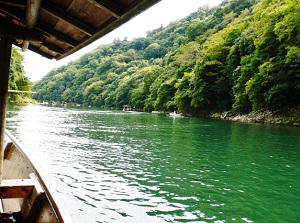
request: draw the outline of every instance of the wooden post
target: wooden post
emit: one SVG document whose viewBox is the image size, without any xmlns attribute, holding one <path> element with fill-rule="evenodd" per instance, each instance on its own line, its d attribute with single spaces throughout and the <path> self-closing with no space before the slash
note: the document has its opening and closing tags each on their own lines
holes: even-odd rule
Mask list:
<svg viewBox="0 0 300 223">
<path fill-rule="evenodd" d="M 0 128 L 1 126 L 0 133 L 0 183 L 2 182 L 3 170 L 4 147 L 5 145 L 5 137 L 6 117 L 7 99 L 8 91 L 9 71 L 11 54 L 12 46 L 12 42 L 11 38 L 4 36 L 0 36 Z"/>
</svg>

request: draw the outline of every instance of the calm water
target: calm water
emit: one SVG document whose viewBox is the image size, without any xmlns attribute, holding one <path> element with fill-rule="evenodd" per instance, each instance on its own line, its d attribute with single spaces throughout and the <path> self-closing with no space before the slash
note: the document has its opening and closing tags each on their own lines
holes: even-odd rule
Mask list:
<svg viewBox="0 0 300 223">
<path fill-rule="evenodd" d="M 65 205 L 74 222 L 129 222 L 134 223 L 145 222 L 149 223 L 172 222 L 230 222 L 287 223 L 300 222 L 300 127 L 293 127 L 247 124 L 208 119 L 190 118 L 172 118 L 162 115 L 143 113 L 130 113 L 89 109 L 48 107 L 35 105 L 9 107 L 7 128 L 19 139 L 29 155 L 48 177 L 52 184 L 58 186 L 57 192 Z"/>
</svg>

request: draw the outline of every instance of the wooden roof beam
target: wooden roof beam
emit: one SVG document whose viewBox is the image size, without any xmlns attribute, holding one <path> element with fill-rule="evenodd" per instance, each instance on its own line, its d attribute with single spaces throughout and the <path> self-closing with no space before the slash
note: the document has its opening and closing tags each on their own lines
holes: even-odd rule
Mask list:
<svg viewBox="0 0 300 223">
<path fill-rule="evenodd" d="M 65 42 L 71 46 L 74 47 L 78 44 L 78 42 L 70 37 L 56 30 L 50 25 L 40 20 L 40 21 L 37 22 L 36 29 L 39 30 L 44 30 L 42 31 L 46 34 L 49 34 L 62 41 Z M 2 10 L 9 14 L 13 17 L 18 19 L 21 24 L 26 24 L 24 23 L 25 19 L 24 12 L 21 10 L 17 8 L 10 6 L 3 5 L 2 7 L 1 5 Z M 0 4 L 1 4 L 1 0 L 0 0 Z"/>
<path fill-rule="evenodd" d="M 1 23 L 0 21 L 0 36 L 6 36 L 10 37 L 14 39 L 26 41 L 37 41 L 42 42 L 43 40 L 43 33 L 39 31 L 33 30 L 29 30 L 24 27 L 16 26 L 9 24 Z"/>
<path fill-rule="evenodd" d="M 39 48 L 32 45 L 30 45 L 28 49 L 44 57 L 48 59 L 52 59 L 55 57 L 45 52 L 40 51 L 40 50 Z"/>
<path fill-rule="evenodd" d="M 26 9 L 26 20 L 25 27 L 30 30 L 34 29 L 38 20 L 39 13 L 41 6 L 41 4 L 42 0 L 27 0 Z M 24 41 L 23 45 L 22 46 L 22 51 L 24 52 L 28 49 L 29 43 L 28 41 Z"/>
<path fill-rule="evenodd" d="M 40 49 L 40 47 L 35 46 L 31 44 L 28 47 L 28 49 L 48 59 L 54 59 L 54 56 L 50 52 L 51 50 L 54 54 L 59 55 L 63 54 L 65 51 L 57 46 L 53 44 L 47 42 L 43 42 L 43 46 L 48 48 L 50 50 L 47 52 L 42 52 Z M 21 47 L 20 43 L 16 42 L 18 41 L 13 41 L 13 44 L 18 47 Z"/>
<path fill-rule="evenodd" d="M 89 0 L 90 2 L 95 3 L 101 8 L 106 11 L 113 15 L 114 17 L 119 18 L 121 17 L 123 12 L 122 7 L 109 0 Z"/>
<path fill-rule="evenodd" d="M 8 5 L 21 7 L 19 6 L 21 6 L 25 7 L 25 3 L 23 3 L 18 0 L 0 0 L 0 4 L 1 3 Z"/>
<path fill-rule="evenodd" d="M 42 30 L 46 33 L 49 34 L 62 41 L 65 42 L 71 46 L 74 47 L 78 44 L 78 42 L 72 38 L 54 29 L 53 28 L 53 27 L 46 23 L 41 21 L 38 21 L 36 28 Z"/>
<path fill-rule="evenodd" d="M 26 11 L 26 24 L 25 26 L 26 28 L 31 30 L 34 29 L 37 23 L 38 18 L 39 14 L 39 11 L 41 7 L 42 0 L 27 0 Z"/>
<path fill-rule="evenodd" d="M 5 14 L 7 15 L 5 16 L 11 16 L 14 20 L 19 22 L 23 24 L 25 24 L 25 16 L 24 11 L 19 9 L 16 7 L 12 6 L 8 4 L 1 4 L 1 1 L 0 4 L 0 11 L 1 11 Z"/>
<path fill-rule="evenodd" d="M 62 54 L 64 53 L 64 50 L 61 48 L 55 45 L 45 41 L 43 44 L 44 46 L 48 48 L 48 49 L 57 53 Z"/>
<path fill-rule="evenodd" d="M 162 1 L 160 0 L 151 0 L 147 1 L 143 0 L 135 0 L 131 2 L 124 11 L 124 15 L 125 14 L 129 12 L 135 14 L 133 13 L 137 13 L 137 14 L 142 12 L 140 8 L 147 8 L 154 4 L 155 4 L 159 1 Z"/>
<path fill-rule="evenodd" d="M 90 38 L 86 38 L 81 41 L 80 42 L 75 48 L 71 48 L 65 51 L 66 52 L 62 55 L 55 56 L 55 59 L 58 60 L 64 58 L 88 45 L 98 39 L 102 37 L 113 30 L 130 20 L 132 18 L 151 6 L 162 0 L 137 0 L 133 2 L 124 10 L 122 17 L 119 19 L 112 17 L 106 21 L 99 27 L 95 30 L 95 34 Z"/>
<path fill-rule="evenodd" d="M 42 4 L 42 9 L 46 11 L 59 19 L 60 19 L 76 27 L 85 33 L 90 36 L 94 35 L 95 31 L 94 28 L 88 25 L 76 18 L 66 13 L 63 8 L 60 7 L 52 3 L 47 1 L 43 1 Z"/>
<path fill-rule="evenodd" d="M 52 60 L 50 59 L 54 59 L 54 55 L 53 57 L 52 55 L 45 52 L 40 51 L 40 48 L 32 45 L 29 45 L 28 49 L 46 58 Z M 21 47 L 20 43 L 19 43 L 16 41 L 11 42 L 16 46 L 19 47 Z"/>
</svg>

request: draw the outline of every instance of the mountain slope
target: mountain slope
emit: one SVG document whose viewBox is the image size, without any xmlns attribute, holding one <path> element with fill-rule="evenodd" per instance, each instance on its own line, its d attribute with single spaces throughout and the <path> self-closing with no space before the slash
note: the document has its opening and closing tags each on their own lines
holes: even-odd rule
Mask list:
<svg viewBox="0 0 300 223">
<path fill-rule="evenodd" d="M 77 60 L 50 72 L 34 86 L 34 90 L 38 92 L 35 96 L 36 100 L 70 102 L 93 106 L 122 108 L 124 104 L 136 107 L 141 107 L 147 110 L 177 111 L 195 115 L 206 112 L 231 110 L 240 113 L 247 113 L 251 111 L 264 109 L 279 110 L 286 107 L 295 107 L 300 106 L 300 77 L 299 73 L 300 49 L 300 21 L 298 14 L 300 7 L 297 1 L 287 0 L 283 1 L 273 0 L 229 0 L 224 2 L 217 7 L 211 8 L 204 6 L 185 18 L 149 32 L 146 38 L 138 38 L 131 41 L 115 39 L 111 44 L 103 45 Z"/>
</svg>

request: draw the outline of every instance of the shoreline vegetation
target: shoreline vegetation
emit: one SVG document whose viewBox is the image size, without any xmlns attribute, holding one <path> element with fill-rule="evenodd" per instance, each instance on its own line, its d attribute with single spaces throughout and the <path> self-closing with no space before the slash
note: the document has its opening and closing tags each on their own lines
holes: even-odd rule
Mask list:
<svg viewBox="0 0 300 223">
<path fill-rule="evenodd" d="M 234 121 L 248 123 L 254 123 L 265 124 L 280 125 L 293 126 L 300 127 L 300 107 L 296 107 L 294 108 L 287 108 L 284 110 L 268 110 L 252 111 L 248 113 L 244 114 L 239 114 L 232 111 L 216 112 L 206 111 L 208 112 L 189 114 L 183 114 L 184 116 L 189 117 L 199 117 L 214 118 L 218 119 Z M 10 103 L 13 104 L 38 104 L 35 100 L 22 103 Z M 157 111 L 152 111 L 152 113 L 170 114 L 169 112 Z M 50 106 L 54 106 L 57 104 L 50 105 L 52 104 L 45 104 Z M 56 103 L 59 105 L 64 106 L 60 103 Z"/>
<path fill-rule="evenodd" d="M 62 106 L 70 105 L 99 108 L 107 108 L 124 109 L 124 105 L 142 109 L 148 112 L 155 111 L 166 113 L 175 111 L 186 116 L 216 118 L 244 122 L 276 124 L 281 125 L 300 126 L 300 37 L 299 15 L 300 7 L 297 2 L 290 0 L 282 2 L 275 0 L 251 0 L 245 1 L 237 0 L 225 1 L 216 7 L 203 6 L 193 13 L 182 19 L 148 32 L 147 37 L 130 40 L 115 39 L 111 44 L 102 45 L 78 59 L 51 71 L 38 82 L 32 83 L 25 75 L 23 64 L 24 57 L 18 48 L 13 47 L 10 70 L 9 89 L 13 92 L 20 92 L 35 91 L 34 95 L 23 93 L 9 93 L 9 101 L 15 103 L 34 103 L 32 99 L 55 106 L 56 102 L 63 102 Z"/>
<path fill-rule="evenodd" d="M 52 70 L 43 78 L 34 84 L 32 91 L 36 92 L 33 97 L 38 101 L 59 101 L 85 106 L 114 108 L 121 109 L 126 105 L 137 108 L 142 108 L 146 111 L 175 111 L 186 115 L 199 116 L 203 114 L 208 117 L 216 117 L 225 119 L 264 123 L 299 125 L 300 87 L 300 26 L 298 13 L 300 9 L 299 4 L 291 0 L 280 2 L 276 0 L 231 0 L 226 1 L 215 7 L 203 6 L 193 13 L 182 19 L 148 32 L 146 37 L 129 40 L 115 39 L 111 44 L 103 45 L 64 66 Z M 287 108 L 298 108 L 291 110 Z"/>
</svg>

